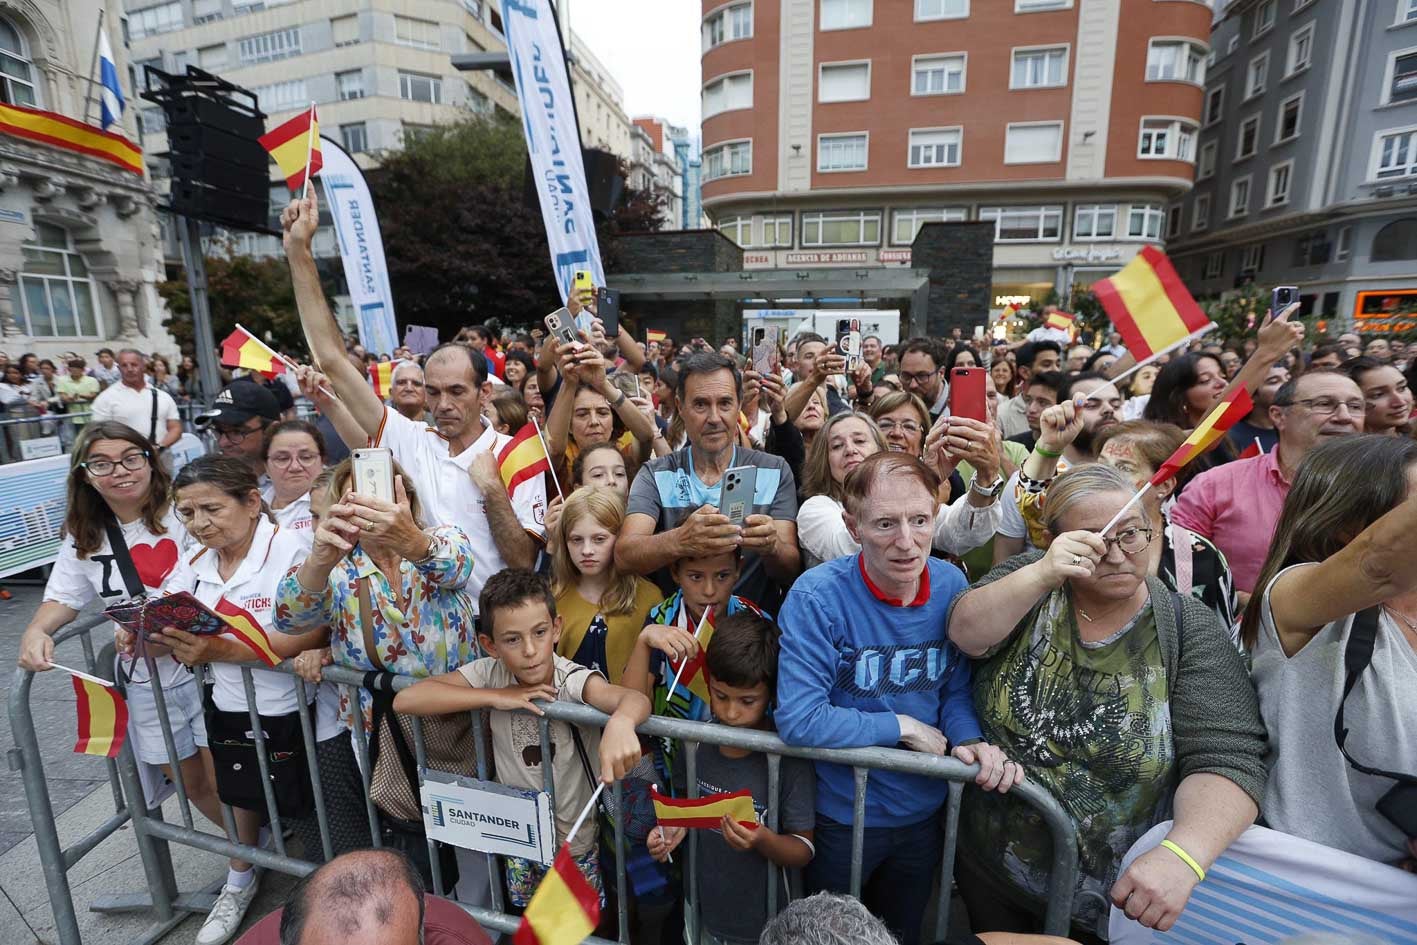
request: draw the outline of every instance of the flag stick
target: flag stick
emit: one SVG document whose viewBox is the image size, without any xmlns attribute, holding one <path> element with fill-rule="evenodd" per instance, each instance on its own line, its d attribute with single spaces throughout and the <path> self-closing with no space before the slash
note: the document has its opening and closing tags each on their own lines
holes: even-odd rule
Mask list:
<svg viewBox="0 0 1417 945">
<path fill-rule="evenodd" d="M 658 826 L 661 842 L 667 842 L 662 826 L 663 825 Z M 671 865 L 673 862 L 671 852 L 666 851 L 666 856 L 667 860 Z M 657 792 L 658 788 L 657 784 L 652 784 L 652 790 Z"/>
<path fill-rule="evenodd" d="M 111 689 L 115 688 L 114 683 L 89 674 L 51 661 L 49 665 L 51 669 L 57 669 L 68 673 L 74 676 L 103 686 Z"/>
<path fill-rule="evenodd" d="M 687 657 L 681 664 L 672 681 L 667 694 L 666 699 L 672 699 L 673 695 L 685 668 L 690 661 Z M 712 604 L 705 611 L 694 634 L 694 638 L 697 642 L 702 632 L 702 629 L 706 626 L 712 612 Z"/>
<path fill-rule="evenodd" d="M 83 122 L 87 125 L 91 113 L 95 89 L 100 83 L 94 78 L 99 66 L 100 37 L 103 26 L 104 9 L 101 5 L 98 11 L 98 21 L 95 32 L 93 52 L 88 79 L 88 86 L 85 97 L 85 103 L 83 117 Z M 100 107 L 100 125 L 102 122 L 101 115 L 103 110 Z"/>
<path fill-rule="evenodd" d="M 1088 399 L 1109 384 L 1116 384 L 1128 377 L 1143 367 L 1152 363 L 1179 347 L 1187 344 L 1201 337 L 1217 327 L 1213 322 L 1205 327 L 1191 334 L 1162 350 L 1135 364 L 1130 368 L 1118 375 L 1109 379 L 1086 395 L 1081 399 Z"/>
<path fill-rule="evenodd" d="M 311 180 L 311 161 L 313 153 L 313 140 L 316 120 L 315 115 L 316 103 L 312 100 L 309 107 L 310 118 L 307 136 L 307 156 L 305 164 L 305 173 L 304 186 L 301 199 L 302 203 L 309 195 Z"/>
<path fill-rule="evenodd" d="M 550 460 L 550 452 L 539 424 L 533 415 L 531 421 L 541 442 L 548 461 L 548 468 L 559 497 L 564 501 L 565 497 L 560 485 L 555 471 L 554 464 Z"/>
<path fill-rule="evenodd" d="M 287 357 L 271 348 L 262 341 L 259 336 L 247 329 L 239 323 L 235 323 L 235 327 L 244 332 L 264 348 L 269 355 L 285 364 L 293 372 L 297 372 L 300 366 Z M 331 397 L 338 397 L 328 386 L 322 384 L 319 388 Z"/>
<path fill-rule="evenodd" d="M 605 787 L 605 783 L 601 780 L 575 821 L 564 842 L 569 845 L 598 800 Z"/>
<path fill-rule="evenodd" d="M 1258 435 L 1254 438 L 1254 442 L 1260 454 L 1262 455 L 1266 452 L 1262 444 L 1261 439 Z"/>
<path fill-rule="evenodd" d="M 1148 482 L 1135 494 L 1132 497 L 1103 529 L 1098 534 L 1104 537 L 1111 529 L 1115 527 L 1131 508 L 1135 505 L 1149 492 L 1152 487 L 1152 483 Z"/>
</svg>

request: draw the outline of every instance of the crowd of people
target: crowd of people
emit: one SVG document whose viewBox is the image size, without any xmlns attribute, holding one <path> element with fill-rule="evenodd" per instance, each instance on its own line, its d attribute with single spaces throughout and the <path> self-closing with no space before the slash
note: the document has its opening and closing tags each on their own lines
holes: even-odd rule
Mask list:
<svg viewBox="0 0 1417 945">
<path fill-rule="evenodd" d="M 243 738 L 253 697 L 271 750 L 290 762 L 275 774 L 275 800 L 314 860 L 372 844 L 352 732 L 369 737 L 369 788 L 387 845 L 405 851 L 426 886 L 433 878 L 408 743 L 408 716 L 423 716 L 429 767 L 474 775 L 468 709 L 488 709 L 495 779 L 537 791 L 550 763 L 561 837 L 601 781 L 624 780 L 626 847 L 617 851 L 608 822 L 574 836 L 574 861 L 603 902 L 629 901 L 635 942 L 679 942 L 685 935 L 683 829 L 634 827 L 652 786 L 677 797 L 749 790 L 761 822 L 754 830 L 729 818 L 699 836 L 696 898 L 707 942 L 754 943 L 769 922 L 767 885 L 798 869 L 808 892 L 850 892 L 859 835 L 861 899 L 904 945 L 915 945 L 938 882 L 948 792 L 964 789 L 955 877 L 974 933 L 1038 933 L 1054 851 L 1038 811 L 1010 790 L 1027 781 L 1042 787 L 1074 822 L 1080 870 L 1071 905 L 1075 941 L 1105 940 L 1109 907 L 1164 932 L 1229 843 L 1256 823 L 1395 867 L 1415 865 L 1417 746 L 1417 451 L 1407 350 L 1383 337 L 1307 343 L 1292 310 L 1265 316 L 1254 338 L 1230 346 L 1200 341 L 1114 382 L 1132 360 L 1114 333 L 1095 348 L 1043 328 L 1018 343 L 916 338 L 889 347 L 866 337 L 858 364 L 810 331 L 789 339 L 763 373 L 737 347 L 606 335 L 591 306 L 578 343 L 475 326 L 421 358 L 401 349 L 386 403 L 329 312 L 310 248 L 318 214 L 313 197 L 284 211 L 285 247 L 310 358 L 292 377 L 319 417 L 293 421 L 259 378 L 233 379 L 198 420 L 215 434 L 215 452 L 168 474 L 161 396 L 138 395 L 145 359 L 120 351 L 111 390 L 131 389 L 110 416 L 90 421 L 74 445 L 64 548 L 20 649 L 22 668 L 48 669 L 55 632 L 91 603 L 165 589 L 233 603 L 256 619 L 303 679 L 258 669 L 245 687 L 239 667 L 251 654 L 234 640 L 171 628 L 145 642 L 117 632 L 137 759 L 173 771 L 146 674 L 157 673 L 185 791 L 214 824 L 228 803 L 243 844 L 268 842 L 263 787 Z M 690 766 L 682 743 L 636 734 L 651 715 L 764 731 L 807 749 L 898 747 L 978 766 L 969 787 L 904 772 L 871 771 L 861 811 L 851 768 L 704 745 Z M 1216 449 L 1130 501 L 1214 407 L 1245 389 L 1255 407 Z M 238 930 L 259 881 L 252 864 L 237 858 L 196 942 L 220 945 Z M 503 480 L 496 457 L 532 417 L 541 425 L 554 475 Z M 369 445 L 392 452 L 393 500 L 359 493 L 346 452 Z M 951 369 L 985 367 L 986 417 L 951 415 Z M 603 728 L 552 722 L 547 761 L 535 717 L 552 701 L 585 703 L 609 716 Z M 328 665 L 418 680 L 395 695 L 379 686 L 342 692 L 322 679 Z M 501 882 L 513 907 L 525 907 L 546 867 L 508 857 Z M 489 881 L 481 858 L 440 851 L 446 893 Z M 750 494 L 730 518 L 719 505 L 726 478 L 748 476 Z M 1122 866 L 1135 841 L 1168 820 L 1167 842 Z M 315 714 L 315 757 L 307 761 L 299 721 L 301 692 Z M 318 770 L 328 829 L 315 829 L 308 765 Z M 616 889 L 616 857 L 625 856 L 630 888 Z M 1354 669 L 1353 640 L 1366 640 L 1367 663 Z"/>
</svg>

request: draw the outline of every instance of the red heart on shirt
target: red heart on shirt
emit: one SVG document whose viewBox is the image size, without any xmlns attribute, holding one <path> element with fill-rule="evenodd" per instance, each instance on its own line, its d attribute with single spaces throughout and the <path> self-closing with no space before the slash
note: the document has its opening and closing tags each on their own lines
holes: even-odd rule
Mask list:
<svg viewBox="0 0 1417 945">
<path fill-rule="evenodd" d="M 178 547 L 175 541 L 168 539 L 161 539 L 154 545 L 142 544 L 131 546 L 129 550 L 135 566 L 144 585 L 149 588 L 158 588 L 176 565 L 178 558 Z"/>
</svg>

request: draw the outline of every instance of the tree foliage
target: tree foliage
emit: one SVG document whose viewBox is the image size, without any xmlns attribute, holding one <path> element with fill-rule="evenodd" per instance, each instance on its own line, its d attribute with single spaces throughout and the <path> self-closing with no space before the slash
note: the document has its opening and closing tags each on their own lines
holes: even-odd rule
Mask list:
<svg viewBox="0 0 1417 945">
<path fill-rule="evenodd" d="M 303 350 L 304 342 L 294 298 L 288 266 L 283 258 L 232 255 L 227 244 L 215 244 L 205 259 L 214 340 L 218 344 L 233 331 L 237 323 L 266 338 L 281 350 Z M 166 303 L 169 316 L 163 323 L 185 353 L 195 351 L 195 338 L 190 298 L 185 277 L 158 284 L 158 290 Z"/>
</svg>

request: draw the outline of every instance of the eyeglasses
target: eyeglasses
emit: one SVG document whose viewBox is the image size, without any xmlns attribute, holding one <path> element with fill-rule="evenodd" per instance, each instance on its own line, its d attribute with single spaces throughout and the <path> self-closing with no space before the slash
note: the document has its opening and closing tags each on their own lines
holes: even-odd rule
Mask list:
<svg viewBox="0 0 1417 945">
<path fill-rule="evenodd" d="M 927 383 L 939 373 L 939 368 L 933 371 L 923 372 L 901 372 L 899 375 L 903 383 L 908 384 L 915 384 L 922 385 Z"/>
<path fill-rule="evenodd" d="M 85 469 L 90 476 L 99 477 L 105 477 L 111 475 L 119 465 L 130 471 L 136 471 L 148 465 L 148 451 L 126 453 L 117 463 L 107 460 L 93 460 L 80 463 L 80 467 Z"/>
<path fill-rule="evenodd" d="M 1114 545 L 1120 548 L 1123 553 L 1129 555 L 1134 555 L 1146 549 L 1152 541 L 1154 536 L 1154 530 L 1149 527 L 1131 527 L 1120 531 L 1114 536 L 1110 537 L 1104 536 L 1103 540 L 1106 547 L 1105 554 L 1109 554 L 1111 549 Z"/>
<path fill-rule="evenodd" d="M 1350 400 L 1342 401 L 1329 397 L 1320 397 L 1293 401 L 1289 404 L 1283 404 L 1279 406 L 1302 405 L 1317 415 L 1330 415 L 1336 413 L 1340 407 L 1345 407 L 1351 415 L 1360 415 L 1365 413 L 1365 403 L 1361 400 Z"/>
<path fill-rule="evenodd" d="M 887 433 L 896 430 L 909 435 L 917 434 L 921 432 L 923 428 L 919 423 L 911 420 L 904 420 L 900 421 L 889 419 L 881 419 L 877 421 L 877 425 L 883 433 Z"/>
<path fill-rule="evenodd" d="M 240 428 L 218 427 L 216 433 L 218 440 L 226 440 L 239 443 L 245 440 L 251 436 L 263 432 L 263 426 L 258 426 L 254 428 Z"/>
<path fill-rule="evenodd" d="M 287 468 L 297 463 L 303 467 L 318 465 L 321 459 L 319 453 L 307 452 L 303 452 L 296 454 L 285 454 L 279 453 L 270 455 L 267 460 L 271 465 L 282 468 Z"/>
</svg>

